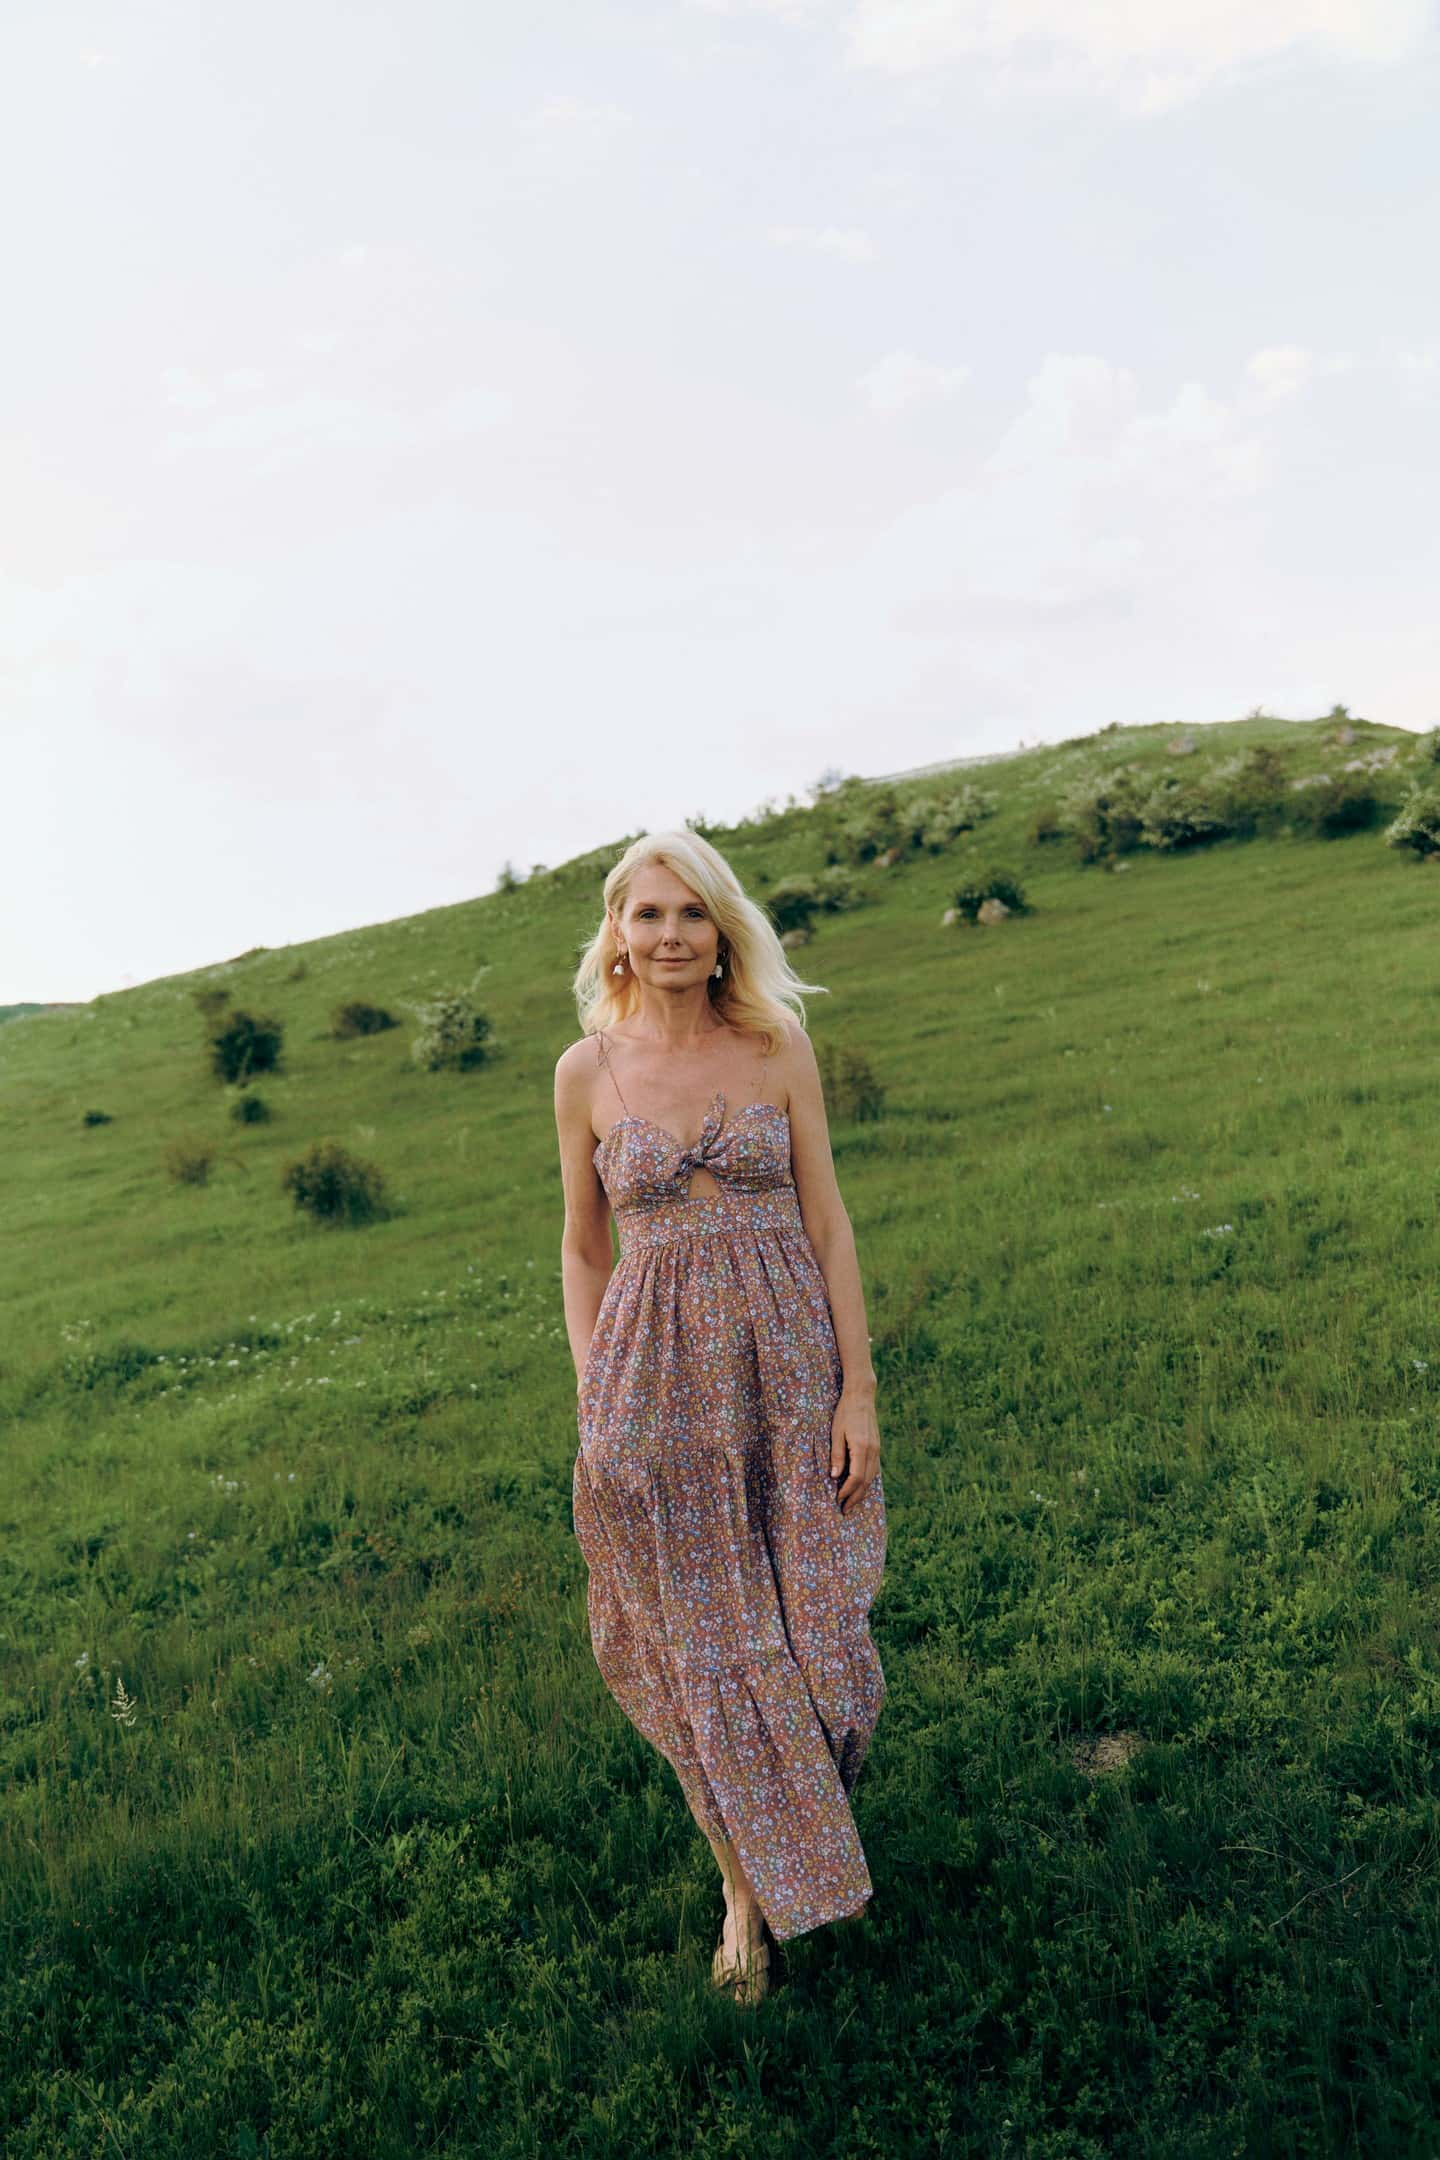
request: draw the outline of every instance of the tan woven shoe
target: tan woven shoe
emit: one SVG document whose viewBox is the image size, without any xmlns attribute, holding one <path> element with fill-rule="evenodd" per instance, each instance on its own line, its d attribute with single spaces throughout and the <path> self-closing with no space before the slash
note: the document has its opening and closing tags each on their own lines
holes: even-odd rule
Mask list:
<svg viewBox="0 0 1440 2160">
<path fill-rule="evenodd" d="M 770 1941 L 769 1932 L 763 1922 L 760 1941 L 752 1946 L 742 1946 L 739 1957 L 734 1959 L 727 1955 L 723 1935 L 712 1960 L 712 1983 L 717 1989 L 728 1994 L 741 2007 L 753 2007 L 764 1998 L 769 1986 Z"/>
</svg>

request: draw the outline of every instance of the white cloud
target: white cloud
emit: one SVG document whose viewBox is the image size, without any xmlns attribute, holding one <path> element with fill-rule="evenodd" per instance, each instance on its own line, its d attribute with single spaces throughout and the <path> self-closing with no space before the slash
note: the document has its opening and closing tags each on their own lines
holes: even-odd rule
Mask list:
<svg viewBox="0 0 1440 2160">
<path fill-rule="evenodd" d="M 1165 402 L 1146 408 L 1134 373 L 1094 354 L 1050 354 L 1030 377 L 1024 405 L 970 482 L 905 511 L 867 551 L 863 577 L 896 631 L 928 638 L 959 639 L 967 660 L 989 653 L 999 668 L 1017 663 L 1012 639 L 1044 638 L 1048 654 L 1075 653 L 1079 665 L 1104 668 L 1117 623 L 1198 637 L 1197 598 L 1233 612 L 1245 590 L 1246 535 L 1254 499 L 1267 482 L 1263 439 L 1235 405 L 1195 381 L 1182 383 Z M 1023 703 L 1023 665 L 1014 679 Z"/>
<path fill-rule="evenodd" d="M 985 461 L 984 472 L 994 476 L 1057 473 L 1067 464 L 1083 469 L 1092 488 L 1184 495 L 1190 499 L 1240 497 L 1256 493 L 1262 478 L 1262 447 L 1257 437 L 1241 432 L 1236 408 L 1212 397 L 1200 382 L 1185 382 L 1167 407 L 1142 411 L 1135 375 L 1095 355 L 1050 354 L 1029 381 L 1027 405 Z"/>
<path fill-rule="evenodd" d="M 1348 63 L 1392 64 L 1418 51 L 1431 26 L 1431 0 L 1153 0 L 1146 6 L 1131 0 L 853 0 L 850 6 L 828 10 L 844 30 L 851 65 L 904 74 L 972 61 L 987 65 L 992 84 L 1001 90 L 1100 93 L 1117 96 L 1140 111 L 1160 111 L 1196 93 L 1223 71 L 1254 70 L 1296 54 Z M 810 22 L 821 10 L 798 0 L 709 0 L 727 12 L 763 12 L 791 22 Z"/>
<path fill-rule="evenodd" d="M 946 368 L 920 358 L 907 350 L 895 349 L 883 356 L 873 367 L 857 378 L 857 385 L 875 411 L 893 414 L 919 399 L 953 396 L 969 380 L 970 370 L 965 366 Z"/>
<path fill-rule="evenodd" d="M 1268 400 L 1279 400 L 1295 396 L 1319 377 L 1348 372 L 1355 364 L 1353 355 L 1346 353 L 1319 355 L 1309 348 L 1298 346 L 1273 346 L 1260 349 L 1246 362 L 1246 373 L 1254 387 Z"/>
<path fill-rule="evenodd" d="M 859 261 L 874 259 L 874 246 L 868 234 L 856 228 L 771 226 L 769 236 L 772 242 L 780 246 L 801 248 Z"/>
</svg>

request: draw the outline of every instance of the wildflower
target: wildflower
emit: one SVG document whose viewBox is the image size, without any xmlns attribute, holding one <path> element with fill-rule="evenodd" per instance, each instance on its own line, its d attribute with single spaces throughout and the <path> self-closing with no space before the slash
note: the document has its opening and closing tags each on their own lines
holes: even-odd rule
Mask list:
<svg viewBox="0 0 1440 2160">
<path fill-rule="evenodd" d="M 117 1675 L 115 1699 L 111 1706 L 111 1713 L 117 1721 L 127 1726 L 133 1726 L 136 1721 L 136 1702 L 124 1691 L 123 1680 Z"/>
<path fill-rule="evenodd" d="M 73 1662 L 76 1669 L 83 1670 L 89 1665 L 90 1654 L 87 1648 Z"/>
<path fill-rule="evenodd" d="M 1209 1236 L 1216 1236 L 1225 1234 L 1233 1231 L 1233 1225 L 1229 1222 L 1203 1229 L 1201 1234 Z"/>
<path fill-rule="evenodd" d="M 1428 1370 L 1428 1362 L 1418 1359 L 1412 1359 L 1412 1365 L 1415 1370 L 1420 1372 L 1424 1372 Z"/>
<path fill-rule="evenodd" d="M 309 1684 L 322 1691 L 329 1691 L 333 1685 L 333 1677 L 322 1659 L 312 1669 L 308 1676 Z"/>
</svg>

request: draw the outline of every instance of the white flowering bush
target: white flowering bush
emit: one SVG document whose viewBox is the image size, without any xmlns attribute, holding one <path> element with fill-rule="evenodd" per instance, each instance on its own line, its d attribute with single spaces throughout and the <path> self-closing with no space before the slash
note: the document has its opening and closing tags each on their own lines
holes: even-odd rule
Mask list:
<svg viewBox="0 0 1440 2160">
<path fill-rule="evenodd" d="M 1224 814 L 1215 807 L 1203 776 L 1181 778 L 1168 772 L 1160 777 L 1142 803 L 1140 837 L 1142 844 L 1164 853 L 1201 845 L 1227 837 L 1231 829 Z"/>
<path fill-rule="evenodd" d="M 1132 763 L 1107 768 L 1083 767 L 1068 783 L 1055 810 L 1062 828 L 1076 840 L 1081 861 L 1087 863 L 1131 852 L 1143 844 L 1144 804 L 1151 785 L 1142 767 Z"/>
<path fill-rule="evenodd" d="M 1420 858 L 1440 852 L 1440 778 L 1417 784 L 1386 831 L 1385 838 L 1388 845 L 1411 850 Z"/>
<path fill-rule="evenodd" d="M 452 991 L 439 993 L 429 1002 L 412 1008 L 421 1026 L 410 1048 L 415 1062 L 428 1072 L 446 1069 L 467 1070 L 486 1062 L 495 1054 L 489 1017 L 473 1007 L 464 992 Z"/>
</svg>

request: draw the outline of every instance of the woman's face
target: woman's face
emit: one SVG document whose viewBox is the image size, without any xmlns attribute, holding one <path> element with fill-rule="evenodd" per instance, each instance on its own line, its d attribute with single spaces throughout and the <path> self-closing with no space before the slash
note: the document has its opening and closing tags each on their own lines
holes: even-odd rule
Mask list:
<svg viewBox="0 0 1440 2160">
<path fill-rule="evenodd" d="M 688 987 L 706 982 L 716 964 L 720 942 L 718 928 L 705 902 L 672 871 L 661 865 L 646 865 L 636 873 L 618 923 L 618 942 L 628 955 L 630 968 L 640 982 L 662 988 Z"/>
</svg>

